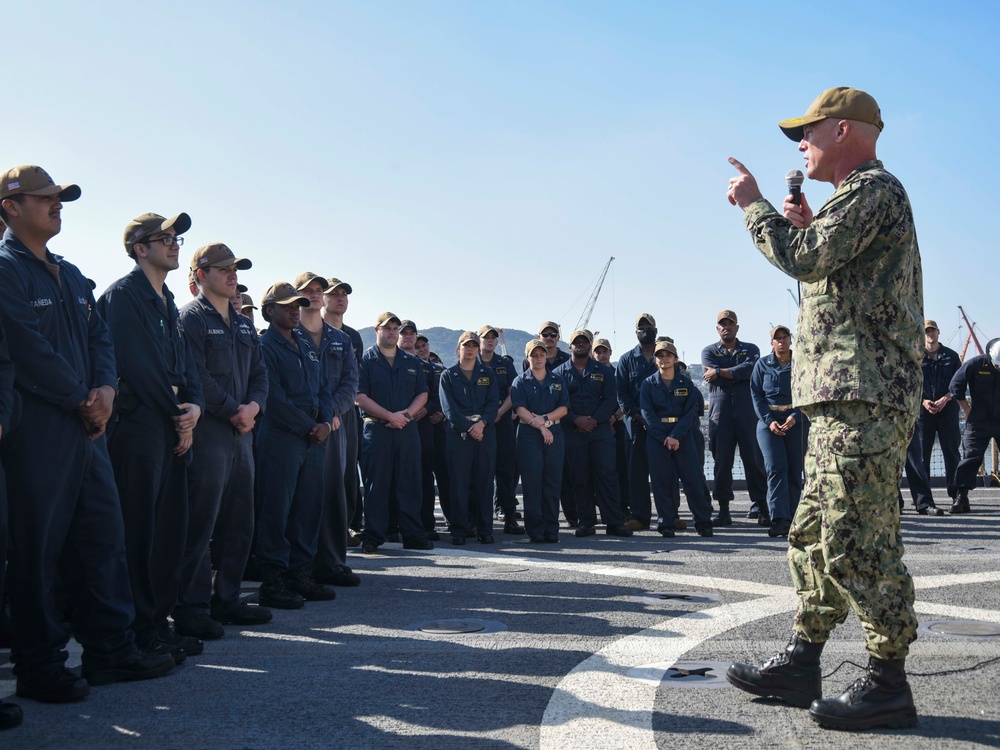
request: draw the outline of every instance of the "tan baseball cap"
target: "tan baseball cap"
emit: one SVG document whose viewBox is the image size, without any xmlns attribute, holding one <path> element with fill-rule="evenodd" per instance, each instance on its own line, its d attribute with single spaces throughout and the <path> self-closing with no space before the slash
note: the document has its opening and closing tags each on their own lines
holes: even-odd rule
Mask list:
<svg viewBox="0 0 1000 750">
<path fill-rule="evenodd" d="M 558 323 L 551 321 L 546 321 L 538 329 L 540 333 L 549 328 L 553 328 L 556 332 L 561 334 L 561 329 Z"/>
<path fill-rule="evenodd" d="M 465 331 L 459 336 L 458 344 L 460 347 L 469 342 L 474 342 L 479 348 L 480 344 L 480 336 L 476 332 L 470 331 Z"/>
<path fill-rule="evenodd" d="M 191 220 L 188 214 L 182 212 L 168 219 L 161 215 L 154 213 L 145 213 L 131 220 L 126 227 L 123 236 L 123 241 L 127 254 L 133 256 L 133 246 L 149 236 L 172 228 L 179 237 L 191 228 Z"/>
<path fill-rule="evenodd" d="M 596 338 L 593 343 L 593 347 L 596 351 L 596 349 L 602 347 L 606 348 L 610 351 L 612 351 L 611 345 L 608 339 L 604 338 Z"/>
<path fill-rule="evenodd" d="M 667 351 L 677 356 L 677 351 L 675 345 L 671 341 L 665 340 L 661 340 L 656 343 L 654 350 L 654 355 L 661 351 Z"/>
<path fill-rule="evenodd" d="M 483 326 L 479 329 L 478 334 L 481 338 L 485 336 L 490 333 L 498 337 L 499 333 L 498 329 L 488 324 Z"/>
<path fill-rule="evenodd" d="M 262 298 L 262 306 L 270 304 L 287 305 L 297 303 L 300 307 L 310 306 L 309 300 L 298 292 L 293 285 L 287 282 L 276 282 L 267 289 Z"/>
<path fill-rule="evenodd" d="M 525 356 L 530 356 L 535 349 L 539 348 L 546 349 L 544 344 L 541 340 L 537 339 L 538 338 L 529 340 L 525 346 Z"/>
<path fill-rule="evenodd" d="M 723 310 L 718 313 L 717 318 L 717 323 L 721 322 L 722 320 L 727 318 L 731 320 L 735 323 L 738 323 L 738 319 L 736 313 L 731 310 Z"/>
<path fill-rule="evenodd" d="M 594 338 L 592 332 L 586 329 L 579 329 L 574 331 L 569 339 L 569 343 L 572 344 L 578 337 L 582 336 L 592 343 Z"/>
<path fill-rule="evenodd" d="M 838 87 L 825 90 L 815 99 L 803 116 L 787 119 L 777 123 L 787 137 L 796 142 L 801 141 L 804 135 L 804 126 L 830 118 L 853 120 L 872 124 L 882 130 L 884 126 L 878 104 L 870 94 L 857 89 L 846 87 Z"/>
<path fill-rule="evenodd" d="M 392 312 L 387 311 L 380 314 L 377 318 L 375 325 L 376 328 L 379 328 L 390 322 L 394 321 L 402 327 L 400 318 Z"/>
<path fill-rule="evenodd" d="M 241 296 L 242 302 L 241 306 L 241 310 L 250 309 L 260 309 L 253 304 L 252 297 L 247 293 L 242 293 Z"/>
<path fill-rule="evenodd" d="M 778 331 L 784 331 L 791 338 L 791 330 L 786 326 L 780 324 L 773 327 L 770 332 L 769 340 L 774 340 L 775 336 Z"/>
<path fill-rule="evenodd" d="M 235 264 L 238 270 L 247 270 L 252 267 L 252 262 L 245 258 L 237 258 L 231 249 L 221 242 L 214 242 L 197 249 L 192 258 L 191 267 L 195 269 L 215 267 L 216 268 L 224 268 Z"/>
<path fill-rule="evenodd" d="M 924 321 L 924 330 L 931 328 L 938 330 L 941 330 L 935 320 L 930 319 Z"/>
<path fill-rule="evenodd" d="M 311 271 L 307 271 L 297 275 L 293 283 L 293 284 L 298 291 L 304 291 L 305 287 L 314 281 L 314 280 L 320 282 L 324 292 L 329 289 L 327 279 Z"/>
<path fill-rule="evenodd" d="M 656 327 L 655 318 L 651 314 L 647 313 L 641 313 L 636 319 L 635 323 L 635 327 L 637 328 L 642 325 L 644 320 L 650 326 Z"/>
<path fill-rule="evenodd" d="M 60 185 L 56 183 L 45 170 L 36 165 L 21 165 L 9 169 L 0 180 L 0 200 L 16 195 L 24 195 L 45 196 L 58 195 L 60 200 L 64 202 L 76 201 L 81 195 L 81 189 L 75 184 Z"/>
<path fill-rule="evenodd" d="M 350 284 L 335 277 L 331 277 L 326 280 L 327 286 L 323 293 L 332 293 L 338 287 L 343 287 L 345 291 L 348 295 L 352 294 L 353 290 Z"/>
</svg>

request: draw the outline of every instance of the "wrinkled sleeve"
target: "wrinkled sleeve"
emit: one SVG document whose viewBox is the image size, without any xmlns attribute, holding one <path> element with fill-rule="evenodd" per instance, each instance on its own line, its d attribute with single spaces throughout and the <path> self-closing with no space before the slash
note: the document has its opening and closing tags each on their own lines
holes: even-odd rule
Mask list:
<svg viewBox="0 0 1000 750">
<path fill-rule="evenodd" d="M 751 374 L 750 385 L 751 396 L 754 410 L 761 421 L 766 425 L 773 421 L 773 416 L 767 402 L 766 395 L 764 391 L 764 374 L 766 365 L 763 360 L 758 359 Z"/>
<path fill-rule="evenodd" d="M 889 209 L 887 192 L 878 190 L 872 183 L 862 182 L 844 190 L 835 192 L 814 217 L 810 227 L 801 230 L 796 228 L 767 201 L 762 199 L 755 202 L 747 208 L 744 220 L 755 244 L 768 261 L 788 275 L 803 282 L 817 282 L 831 275 L 863 252 L 877 235 Z"/>
</svg>

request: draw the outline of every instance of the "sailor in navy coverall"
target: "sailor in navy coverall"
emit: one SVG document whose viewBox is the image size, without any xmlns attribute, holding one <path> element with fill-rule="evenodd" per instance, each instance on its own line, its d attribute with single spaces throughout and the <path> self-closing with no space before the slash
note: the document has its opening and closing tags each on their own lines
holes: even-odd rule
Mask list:
<svg viewBox="0 0 1000 750">
<path fill-rule="evenodd" d="M 929 319 L 925 321 L 925 350 L 922 360 L 923 381 L 920 412 L 917 418 L 914 439 L 926 476 L 930 476 L 930 466 L 935 436 L 938 440 L 944 461 L 947 492 L 953 500 L 956 495 L 955 477 L 960 458 L 959 448 L 961 441 L 961 433 L 959 421 L 959 405 L 953 401 L 948 387 L 962 363 L 957 352 L 939 343 L 940 332 L 936 322 Z M 936 507 L 931 498 L 929 507 L 923 507 L 924 513 L 931 512 L 930 508 Z M 922 504 L 916 503 L 919 513 Z"/>
<path fill-rule="evenodd" d="M 601 516 L 609 535 L 632 536 L 632 531 L 625 528 L 615 467 L 615 444 L 609 421 L 618 408 L 614 370 L 590 357 L 593 335 L 588 329 L 574 331 L 570 340 L 572 359 L 552 371 L 566 382 L 569 395 L 569 411 L 563 421 L 566 446 L 565 456 L 580 525 L 574 534 L 580 537 L 594 535 L 596 522 L 595 499 L 601 510 Z"/>
<path fill-rule="evenodd" d="M 97 301 L 97 309 L 107 323 L 115 350 L 119 389 L 115 414 L 108 428 L 109 450 L 121 502 L 126 535 L 126 550 L 136 612 L 134 628 L 140 648 L 156 650 L 157 642 L 176 656 L 199 654 L 204 647 L 192 638 L 175 635 L 167 620 L 177 602 L 188 524 L 188 493 L 187 476 L 194 429 L 205 407 L 201 384 L 188 342 L 179 327 L 179 314 L 172 294 L 164 282 L 169 271 L 178 268 L 181 236 L 191 226 L 190 218 L 184 212 L 170 219 L 149 212 L 131 221 L 123 234 L 126 253 L 137 263 L 130 273 L 113 283 Z"/>
<path fill-rule="evenodd" d="M 803 459 L 804 450 L 803 421 L 800 411 L 793 406 L 791 387 L 791 332 L 786 326 L 775 326 L 770 333 L 773 351 L 755 363 L 751 377 L 751 392 L 755 412 L 758 417 L 757 436 L 767 472 L 768 492 L 767 501 L 771 524 L 769 535 L 774 537 L 787 536 L 802 491 L 804 466 Z"/>
<path fill-rule="evenodd" d="M 200 290 L 198 297 L 180 310 L 180 324 L 199 374 L 207 408 L 194 432 L 195 445 L 188 475 L 189 499 L 189 526 L 178 600 L 173 616 L 176 629 L 183 634 L 201 638 L 219 638 L 225 633 L 220 624 L 254 625 L 270 621 L 271 613 L 264 607 L 249 607 L 240 601 L 242 575 L 252 547 L 254 520 L 254 488 L 253 429 L 267 399 L 268 377 L 257 334 L 250 319 L 234 311 L 228 301 L 237 283 L 237 271 L 251 268 L 250 260 L 236 257 L 223 243 L 212 243 L 197 250 L 191 261 Z"/>
<path fill-rule="evenodd" d="M 323 366 L 333 401 L 332 433 L 327 441 L 324 468 L 324 505 L 314 572 L 316 582 L 349 587 L 359 585 L 360 579 L 347 564 L 346 556 L 349 533 L 349 521 L 345 477 L 347 469 L 347 431 L 343 425 L 354 416 L 358 379 L 358 369 L 349 335 L 325 322 L 321 314 L 325 294 L 334 292 L 325 278 L 311 272 L 305 272 L 295 279 L 295 288 L 309 299 L 311 305 L 300 309 L 300 331 L 308 346 L 314 350 Z"/>
<path fill-rule="evenodd" d="M 674 537 L 678 510 L 678 501 L 672 489 L 680 478 L 699 535 L 709 537 L 713 535 L 710 503 L 704 492 L 704 481 L 698 461 L 696 446 L 692 432 L 696 427 L 698 400 L 694 394 L 695 386 L 687 374 L 676 369 L 677 353 L 673 343 L 663 340 L 656 343 L 654 356 L 659 370 L 643 381 L 640 390 L 640 406 L 648 434 L 647 447 L 654 499 L 659 517 L 657 524 L 658 531 L 665 537 Z"/>
<path fill-rule="evenodd" d="M 14 387 L 21 404 L 21 416 L 0 441 L 7 481 L 9 546 L 7 578 L 14 636 L 11 658 L 19 696 L 50 702 L 76 701 L 89 693 L 86 678 L 98 682 L 112 682 L 108 666 L 118 672 L 129 663 L 131 679 L 163 675 L 175 666 L 171 655 L 144 656 L 136 647 L 130 626 L 135 616 L 126 563 L 122 516 L 104 432 L 112 411 L 117 377 L 112 344 L 104 321 L 95 311 L 91 284 L 75 266 L 46 249 L 47 241 L 60 232 L 62 204 L 80 197 L 77 185 L 56 185 L 42 169 L 31 165 L 13 168 L 0 177 L 0 218 L 9 225 L 0 244 L 0 317 L 14 366 Z M 83 678 L 65 668 L 67 643 L 71 635 L 83 646 Z M 56 593 L 62 581 L 74 607 L 71 631 L 66 629 Z"/>
<path fill-rule="evenodd" d="M 657 335 L 655 319 L 648 313 L 641 313 L 636 320 L 637 346 L 619 358 L 616 374 L 618 402 L 623 413 L 627 437 L 628 480 L 630 489 L 629 508 L 631 518 L 626 524 L 631 530 L 647 530 L 651 524 L 650 475 L 646 445 L 647 433 L 640 409 L 639 398 L 641 383 L 648 377 L 658 371 L 653 356 Z"/>
<path fill-rule="evenodd" d="M 714 496 L 721 510 L 714 522 L 718 527 L 731 524 L 729 505 L 733 498 L 732 475 L 736 449 L 738 445 L 746 476 L 747 486 L 752 504 L 748 517 L 761 516 L 758 522 L 770 522 L 766 515 L 766 497 L 767 487 L 762 458 L 756 436 L 757 417 L 753 409 L 749 383 L 754 364 L 760 356 L 758 346 L 740 341 L 736 337 L 739 327 L 736 315 L 732 310 L 722 310 L 717 317 L 717 329 L 721 340 L 706 347 L 702 350 L 701 363 L 705 369 L 703 379 L 710 384 L 709 417 L 709 446 L 714 458 Z"/>
<path fill-rule="evenodd" d="M 545 346 L 539 339 L 533 339 L 527 343 L 525 353 L 531 367 L 517 377 L 511 387 L 511 402 L 521 422 L 517 432 L 517 460 L 521 475 L 525 513 L 525 528 L 532 542 L 558 542 L 558 519 L 560 492 L 563 474 L 564 444 L 560 421 L 567 414 L 569 405 L 568 390 L 564 380 L 548 370 Z"/>
<path fill-rule="evenodd" d="M 976 485 L 976 477 L 990 439 L 1000 442 L 1000 338 L 987 343 L 987 353 L 966 360 L 950 382 L 950 395 L 958 401 L 966 416 L 966 426 L 963 438 L 963 457 L 956 471 L 955 484 L 957 489 L 955 501 L 950 509 L 953 514 L 970 512 L 968 494 Z M 967 390 L 972 402 L 971 407 L 966 399 Z"/>
<path fill-rule="evenodd" d="M 448 424 L 447 437 L 447 455 L 449 476 L 451 481 L 451 531 L 453 544 L 464 544 L 469 524 L 474 524 L 480 543 L 493 543 L 493 479 L 496 454 L 496 436 L 494 424 L 499 403 L 497 376 L 491 369 L 479 362 L 479 336 L 473 331 L 464 331 L 459 338 L 460 361 L 442 374 L 440 384 L 440 402 Z"/>
<path fill-rule="evenodd" d="M 314 582 L 312 571 L 323 512 L 323 474 L 327 440 L 332 430 L 333 400 L 329 384 L 318 356 L 299 330 L 299 307 L 310 304 L 290 283 L 278 282 L 266 291 L 261 301 L 262 315 L 270 325 L 261 338 L 262 351 L 268 370 L 269 388 L 267 402 L 257 439 L 257 495 L 260 507 L 256 552 L 264 580 L 260 590 L 260 602 L 268 606 L 289 609 L 300 608 L 304 600 L 329 600 L 335 597 L 334 591 Z"/>
<path fill-rule="evenodd" d="M 405 549 L 434 549 L 419 518 L 422 498 L 419 435 L 412 414 L 426 404 L 428 391 L 421 361 L 398 347 L 401 319 L 391 312 L 384 312 L 376 320 L 376 345 L 365 351 L 360 368 L 357 402 L 364 415 L 362 460 L 365 485 L 365 525 L 362 536 L 362 551 L 372 555 L 386 540 L 390 518 L 390 499 L 394 494 L 398 501 L 398 522 Z"/>
</svg>

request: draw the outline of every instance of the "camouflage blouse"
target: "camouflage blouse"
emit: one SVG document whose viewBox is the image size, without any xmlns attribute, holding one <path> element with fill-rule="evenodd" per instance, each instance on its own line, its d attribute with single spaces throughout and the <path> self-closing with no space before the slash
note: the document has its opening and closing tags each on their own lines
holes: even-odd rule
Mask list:
<svg viewBox="0 0 1000 750">
<path fill-rule="evenodd" d="M 744 221 L 757 247 L 775 267 L 802 283 L 792 380 L 794 402 L 797 406 L 836 401 L 862 401 L 885 405 L 915 415 L 920 405 L 923 307 L 921 263 L 911 207 L 903 185 L 875 159 L 860 166 L 847 177 L 814 216 L 811 226 L 799 231 L 764 199 L 748 206 Z"/>
</svg>

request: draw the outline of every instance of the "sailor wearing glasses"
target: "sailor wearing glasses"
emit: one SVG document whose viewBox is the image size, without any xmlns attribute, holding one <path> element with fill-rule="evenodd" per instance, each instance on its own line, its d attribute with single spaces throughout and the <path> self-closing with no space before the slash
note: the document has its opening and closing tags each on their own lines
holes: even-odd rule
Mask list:
<svg viewBox="0 0 1000 750">
<path fill-rule="evenodd" d="M 201 640 L 176 634 L 167 619 L 177 601 L 188 522 L 188 497 L 187 474 L 194 431 L 205 405 L 198 372 L 187 341 L 181 332 L 177 307 L 165 281 L 169 272 L 178 268 L 182 235 L 192 224 L 186 212 L 170 218 L 148 212 L 132 220 L 125 229 L 123 241 L 127 254 L 137 263 L 131 272 L 112 284 L 97 301 L 97 309 L 107 323 L 114 346 L 119 390 L 115 411 L 108 428 L 109 450 L 120 498 L 125 528 L 126 557 L 136 610 L 134 629 L 137 643 L 144 651 L 170 653 L 178 664 L 187 657 L 203 650 Z"/>
<path fill-rule="evenodd" d="M 569 353 L 559 348 L 561 330 L 558 323 L 551 321 L 546 321 L 540 327 L 537 340 L 541 342 L 545 350 L 546 358 L 545 368 L 551 371 L 571 358 Z M 529 357 L 525 357 L 522 362 L 522 372 L 526 372 L 530 367 Z"/>
</svg>

